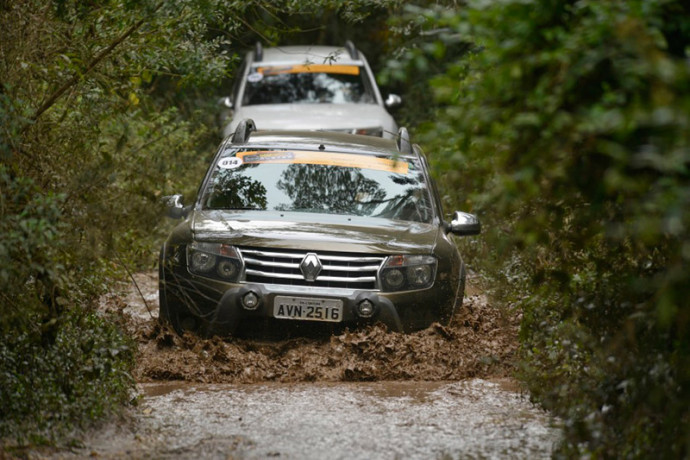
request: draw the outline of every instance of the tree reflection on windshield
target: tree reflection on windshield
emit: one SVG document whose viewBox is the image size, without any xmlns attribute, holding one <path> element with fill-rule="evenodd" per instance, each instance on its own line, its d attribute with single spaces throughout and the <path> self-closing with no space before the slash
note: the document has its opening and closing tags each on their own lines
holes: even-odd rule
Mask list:
<svg viewBox="0 0 690 460">
<path fill-rule="evenodd" d="M 203 201 L 206 209 L 246 209 L 320 213 L 376 217 L 421 222 L 429 222 L 433 215 L 424 178 L 414 167 L 414 163 L 410 163 L 410 171 L 404 174 L 395 174 L 388 171 L 328 164 L 286 163 L 281 160 L 262 163 L 248 163 L 228 169 L 217 168 L 207 186 Z"/>
<path fill-rule="evenodd" d="M 290 165 L 282 174 L 277 184 L 277 188 L 285 192 L 291 199 L 292 204 L 280 210 L 307 211 L 325 211 L 331 213 L 359 215 L 368 215 L 380 204 L 386 193 L 375 180 L 365 178 L 361 171 L 343 167 L 316 165 Z"/>
<path fill-rule="evenodd" d="M 229 170 L 220 170 L 215 177 L 213 188 L 213 193 L 209 195 L 206 206 L 212 209 L 267 209 L 266 187 L 258 180 L 254 180 L 250 177 L 234 174 Z"/>
</svg>

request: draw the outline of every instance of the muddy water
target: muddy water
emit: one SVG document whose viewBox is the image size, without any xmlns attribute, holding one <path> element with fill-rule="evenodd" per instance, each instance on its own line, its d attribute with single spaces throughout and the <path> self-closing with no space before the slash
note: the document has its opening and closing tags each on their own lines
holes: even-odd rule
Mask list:
<svg viewBox="0 0 690 460">
<path fill-rule="evenodd" d="M 459 382 L 392 382 L 229 385 L 176 383 L 166 384 L 145 384 L 140 387 L 145 396 L 140 409 L 128 430 L 110 430 L 91 440 L 89 449 L 74 453 L 100 457 L 247 459 L 284 458 L 289 459 L 418 459 L 548 458 L 553 444 L 558 438 L 557 430 L 550 426 L 549 417 L 507 386 L 510 382 L 473 379 Z"/>
<path fill-rule="evenodd" d="M 274 341 L 203 339 L 189 335 L 181 338 L 157 323 L 156 274 L 138 274 L 136 280 L 138 291 L 129 287 L 103 301 L 103 309 L 114 313 L 138 342 L 139 354 L 136 375 L 141 402 L 124 420 L 87 436 L 82 448 L 58 456 L 62 458 L 89 456 L 104 458 L 180 458 L 257 459 L 262 458 L 331 459 L 419 459 L 548 458 L 559 434 L 553 419 L 532 404 L 512 378 L 519 314 L 492 305 L 471 286 L 463 309 L 449 327 L 437 325 L 413 334 L 390 333 L 381 327 L 372 327 L 335 336 Z"/>
</svg>

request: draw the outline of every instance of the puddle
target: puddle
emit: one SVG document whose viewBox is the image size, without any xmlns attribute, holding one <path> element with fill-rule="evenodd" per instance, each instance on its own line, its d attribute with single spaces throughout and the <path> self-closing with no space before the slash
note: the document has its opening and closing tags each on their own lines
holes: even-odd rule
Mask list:
<svg viewBox="0 0 690 460">
<path fill-rule="evenodd" d="M 460 382 L 380 382 L 283 384 L 271 383 L 245 385 L 172 383 L 139 385 L 144 398 L 131 424 L 132 431 L 111 429 L 105 436 L 93 439 L 87 448 L 75 453 L 105 458 L 128 456 L 137 458 L 290 459 L 419 459 L 548 458 L 560 433 L 548 415 L 534 406 L 521 394 L 505 389 L 506 382 L 474 379 Z"/>
</svg>

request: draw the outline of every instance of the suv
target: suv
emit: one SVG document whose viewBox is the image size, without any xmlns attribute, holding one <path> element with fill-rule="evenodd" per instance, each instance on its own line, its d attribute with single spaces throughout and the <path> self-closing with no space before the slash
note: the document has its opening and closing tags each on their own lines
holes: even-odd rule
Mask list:
<svg viewBox="0 0 690 460">
<path fill-rule="evenodd" d="M 233 117 L 224 129 L 224 137 L 233 134 L 240 120 L 251 117 L 264 129 L 293 130 L 326 130 L 393 138 L 397 132 L 396 122 L 386 109 L 398 106 L 402 99 L 396 95 L 390 95 L 383 101 L 373 74 L 364 55 L 349 40 L 344 47 L 318 46 L 288 46 L 263 49 L 260 43 L 248 53 L 237 74 L 231 96 L 220 99 L 227 110 L 222 118 Z"/>
<path fill-rule="evenodd" d="M 181 195 L 167 196 L 169 216 L 185 219 L 177 225 L 161 248 L 159 265 L 160 317 L 180 333 L 188 330 L 207 335 L 224 335 L 251 330 L 253 325 L 269 331 L 271 324 L 281 331 L 293 326 L 331 330 L 383 322 L 390 330 L 407 332 L 427 327 L 435 322 L 447 323 L 462 302 L 467 271 L 452 235 L 478 235 L 481 225 L 474 215 L 456 211 L 451 222 L 444 221 L 440 200 L 425 158 L 418 146 L 410 143 L 406 128 L 401 128 L 396 140 L 340 133 L 305 131 L 257 131 L 252 120 L 243 120 L 232 135 L 222 143 L 200 187 L 194 203 L 184 207 Z"/>
</svg>

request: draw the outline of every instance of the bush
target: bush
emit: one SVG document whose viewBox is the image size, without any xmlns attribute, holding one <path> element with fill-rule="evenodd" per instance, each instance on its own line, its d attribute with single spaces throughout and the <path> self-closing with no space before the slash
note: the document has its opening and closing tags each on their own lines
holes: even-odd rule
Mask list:
<svg viewBox="0 0 690 460">
<path fill-rule="evenodd" d="M 426 144 L 446 170 L 437 171 L 446 189 L 457 190 L 451 197 L 457 204 L 474 207 L 486 225 L 482 245 L 484 267 L 507 300 L 522 310 L 522 374 L 536 399 L 565 420 L 565 440 L 559 452 L 573 457 L 678 458 L 690 453 L 690 269 L 690 90 L 690 12 L 687 2 L 664 0 L 595 1 L 540 0 L 536 2 L 509 0 L 498 2 L 468 2 L 468 7 L 458 11 L 440 8 L 415 12 L 417 21 L 474 45 L 466 55 L 454 58 L 432 82 L 440 108 L 433 122 L 418 127 Z"/>
<path fill-rule="evenodd" d="M 0 438 L 13 438 L 18 444 L 51 442 L 76 428 L 83 428 L 107 415 L 117 413 L 125 402 L 130 401 L 134 382 L 129 372 L 133 364 L 135 345 L 111 321 L 96 314 L 71 311 L 61 316 L 54 324 L 41 323 L 41 317 L 34 317 L 35 327 L 20 334 L 15 331 L 3 334 L 0 338 Z M 53 333 L 46 335 L 47 326 Z"/>
</svg>

